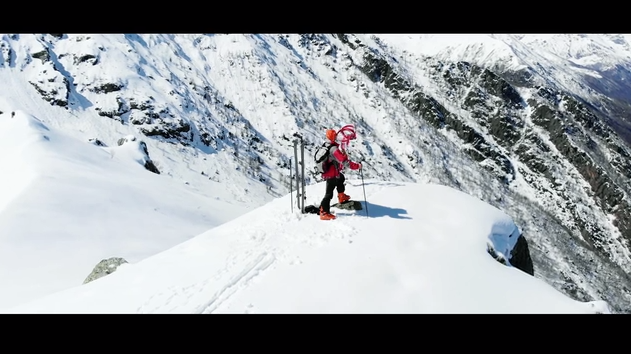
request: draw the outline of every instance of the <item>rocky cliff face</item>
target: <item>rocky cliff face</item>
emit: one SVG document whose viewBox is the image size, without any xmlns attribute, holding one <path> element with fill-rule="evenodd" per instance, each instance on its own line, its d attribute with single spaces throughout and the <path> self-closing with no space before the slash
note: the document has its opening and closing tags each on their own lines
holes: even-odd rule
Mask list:
<svg viewBox="0 0 631 354">
<path fill-rule="evenodd" d="M 577 239 L 598 258 L 619 264 L 616 279 L 628 284 L 629 260 L 629 220 L 631 213 L 629 206 L 629 147 L 606 121 L 599 117 L 603 114 L 571 92 L 560 90 L 553 85 L 541 86 L 528 79 L 534 76 L 526 72 L 495 72 L 467 62 L 445 62 L 428 57 L 419 66 L 440 90 L 440 96 L 427 94 L 425 88 L 403 75 L 401 69 L 397 70 L 396 59 L 388 59 L 386 54 L 356 42 L 352 45 L 346 38 L 345 43 L 361 51 L 359 68 L 371 81 L 380 83 L 420 118 L 446 134 L 453 132 L 463 150 L 477 163 L 489 171 L 502 183 L 511 186 L 517 175 L 521 176 L 542 209 L 551 214 L 557 223 L 568 231 L 564 237 Z M 437 97 L 448 98 L 449 108 L 438 102 Z M 627 284 L 620 287 L 626 299 L 629 295 Z M 575 263 L 576 256 L 565 256 Z M 523 190 L 517 193 L 526 195 Z"/>
<path fill-rule="evenodd" d="M 527 236 L 535 274 L 579 300 L 606 299 L 616 311 L 631 311 L 629 243 L 631 239 L 631 209 L 630 204 L 631 151 L 624 135 L 627 120 L 626 83 L 618 83 L 610 68 L 602 82 L 589 77 L 576 92 L 552 78 L 555 67 L 532 63 L 517 66 L 490 59 L 487 66 L 469 54 L 485 48 L 472 46 L 461 55 L 416 56 L 375 36 L 342 34 L 320 35 L 97 35 L 4 35 L 0 41 L 1 67 L 19 70 L 46 102 L 64 109 L 89 109 L 102 118 L 134 127 L 139 134 L 158 141 L 197 149 L 209 160 L 223 151 L 229 153 L 243 174 L 275 196 L 289 192 L 289 161 L 293 158 L 292 133 L 299 132 L 305 137 L 306 157 L 321 140 L 325 128 L 354 123 L 360 136 L 352 150 L 356 158 L 365 160 L 365 177 L 439 183 L 453 186 L 493 204 L 511 215 Z M 529 272 L 528 258 L 517 255 L 515 259 Z M 307 184 L 319 178 L 311 170 Z M 524 48 L 527 44 L 519 42 L 514 48 Z"/>
<path fill-rule="evenodd" d="M 559 216 L 567 221 L 565 225 L 590 242 L 593 246 L 615 258 L 619 250 L 625 248 L 626 242 L 609 237 L 613 225 L 624 240 L 631 240 L 628 222 L 631 215 L 628 205 L 630 163 L 628 146 L 583 103 L 569 93 L 536 85 L 518 87 L 512 85 L 498 74 L 466 62 L 446 63 L 429 59 L 426 67 L 431 79 L 447 93 L 451 107 L 447 108 L 416 85 L 401 77 L 382 55 L 370 50 L 364 50 L 360 69 L 373 81 L 379 82 L 412 111 L 437 129 L 455 133 L 463 149 L 472 159 L 494 174 L 502 183 L 510 185 L 519 173 L 535 193 L 539 194 L 544 205 L 554 209 Z M 576 177 L 568 181 L 562 177 L 569 173 Z M 583 204 L 591 207 L 590 213 L 584 213 Z M 606 215 L 612 215 L 614 222 L 608 222 Z M 525 99 L 516 89 L 521 88 Z M 597 213 L 599 217 L 593 218 L 591 213 Z M 508 77 L 514 77 L 515 73 L 509 73 Z"/>
</svg>

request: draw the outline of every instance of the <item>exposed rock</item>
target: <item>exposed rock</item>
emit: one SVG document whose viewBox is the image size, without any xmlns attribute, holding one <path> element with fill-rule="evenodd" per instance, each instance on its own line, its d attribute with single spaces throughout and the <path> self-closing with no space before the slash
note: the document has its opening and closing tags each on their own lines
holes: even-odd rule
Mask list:
<svg viewBox="0 0 631 354">
<path fill-rule="evenodd" d="M 39 59 L 43 62 L 48 62 L 50 59 L 50 55 L 48 51 L 49 50 L 44 49 L 44 50 L 31 54 L 32 57 L 38 59 Z"/>
<path fill-rule="evenodd" d="M 125 259 L 118 257 L 112 257 L 107 259 L 104 259 L 97 264 L 93 270 L 84 281 L 83 284 L 86 284 L 97 279 L 112 273 L 122 264 L 129 263 Z"/>
<path fill-rule="evenodd" d="M 588 302 L 594 300 L 588 293 L 573 281 L 572 277 L 568 276 L 565 272 L 561 271 L 560 273 L 563 283 L 559 286 L 565 293 L 569 295 L 574 299 L 579 301 Z"/>
<path fill-rule="evenodd" d="M 141 111 L 137 110 L 132 110 L 128 117 L 128 121 L 132 124 L 135 125 L 140 125 L 151 124 L 151 117 Z"/>
<path fill-rule="evenodd" d="M 34 82 L 29 82 L 42 97 L 47 102 L 51 103 L 51 105 L 55 105 L 63 107 L 67 107 L 68 103 L 68 94 L 64 95 L 60 95 L 60 92 L 56 89 L 52 89 L 48 90 L 42 87 L 44 86 Z M 68 85 L 65 81 L 66 79 L 64 78 L 64 84 Z"/>
<path fill-rule="evenodd" d="M 9 66 L 13 65 L 12 61 L 13 51 L 10 46 L 6 41 L 2 40 L 0 40 L 0 66 L 5 64 L 5 62 L 7 66 Z"/>
<path fill-rule="evenodd" d="M 517 240 L 510 252 L 508 261 L 506 256 L 496 251 L 492 243 L 487 243 L 487 252 L 496 260 L 500 263 L 505 265 L 509 264 L 518 269 L 534 277 L 534 265 L 530 253 L 526 239 L 523 235 L 519 235 Z M 512 234 L 507 237 L 514 237 Z"/>
<path fill-rule="evenodd" d="M 100 140 L 96 138 L 90 138 L 88 141 L 93 144 L 99 146 L 107 147 L 105 146 L 107 145 Z"/>
<path fill-rule="evenodd" d="M 109 104 L 98 106 L 94 108 L 98 115 L 101 116 L 110 118 L 123 122 L 122 116 L 130 111 L 129 105 L 126 100 L 119 96 L 115 98 L 117 105 Z"/>
<path fill-rule="evenodd" d="M 520 235 L 514 247 L 511 251 L 509 260 L 510 264 L 519 269 L 533 276 L 534 276 L 534 266 L 529 250 L 528 243 L 526 239 L 523 235 Z"/>
<path fill-rule="evenodd" d="M 156 109 L 155 108 L 153 104 L 151 104 L 151 99 L 147 99 L 144 101 L 139 102 L 134 98 L 133 97 L 129 99 L 129 103 L 130 109 L 135 110 L 139 110 L 143 111 Z"/>
<path fill-rule="evenodd" d="M 137 142 L 140 149 L 144 156 L 144 160 L 143 165 L 148 171 L 158 174 L 160 174 L 160 172 L 150 157 L 146 143 L 143 141 L 137 141 L 137 137 L 131 135 L 124 137 L 120 138 L 117 142 L 118 146 L 121 146 L 127 143 L 132 142 Z"/>
<path fill-rule="evenodd" d="M 75 56 L 74 61 L 75 65 L 77 65 L 81 63 L 88 62 L 89 64 L 96 65 L 98 62 L 98 58 L 95 56 L 91 54 L 83 54 L 85 55 Z M 108 93 L 106 92 L 117 91 L 121 89 L 119 88 L 122 88 L 117 85 L 113 84 L 105 84 L 93 90 L 98 93 L 102 91 Z M 109 91 L 107 91 L 111 89 L 113 90 Z"/>
<path fill-rule="evenodd" d="M 534 83 L 533 75 L 530 68 L 526 68 L 516 71 L 512 70 L 504 71 L 501 75 L 504 79 L 512 85 L 518 87 L 533 87 Z"/>
<path fill-rule="evenodd" d="M 158 174 L 160 174 L 160 172 L 153 162 L 149 157 L 148 150 L 145 143 L 143 142 L 141 142 L 141 146 L 144 150 L 146 152 L 147 158 L 144 165 L 145 169 L 146 169 L 151 172 Z"/>
<path fill-rule="evenodd" d="M 506 259 L 501 255 L 496 252 L 492 245 L 493 244 L 488 243 L 487 246 L 487 253 L 500 263 L 506 265 Z"/>
<path fill-rule="evenodd" d="M 111 118 L 113 118 L 118 115 L 116 111 L 105 111 L 100 108 L 101 107 L 96 107 L 95 110 L 96 110 L 98 115 L 101 116 Z"/>
<path fill-rule="evenodd" d="M 498 75 L 487 69 L 483 69 L 477 66 L 472 66 L 472 75 L 479 76 L 479 80 L 478 81 L 482 88 L 491 95 L 501 98 L 505 102 L 517 108 L 522 107 L 522 99 L 518 92 L 505 80 Z"/>
<path fill-rule="evenodd" d="M 135 136 L 129 135 L 131 136 L 126 136 L 121 138 L 117 141 L 117 145 L 120 146 L 121 146 L 128 142 L 132 142 L 137 140 Z"/>
<path fill-rule="evenodd" d="M 40 66 L 41 70 L 33 71 L 29 72 L 29 76 L 28 81 L 42 97 L 45 101 L 49 102 L 53 105 L 64 107 L 68 110 L 68 101 L 70 92 L 69 81 L 55 66 L 52 61 L 44 60 Z"/>
<path fill-rule="evenodd" d="M 101 85 L 100 85 L 91 89 L 91 91 L 95 92 L 96 93 L 108 93 L 112 92 L 119 91 L 123 88 L 123 85 L 118 84 L 114 83 L 106 83 Z"/>
<path fill-rule="evenodd" d="M 190 134 L 191 129 L 191 125 L 187 122 L 182 119 L 178 119 L 170 121 L 165 121 L 151 125 L 141 127 L 140 130 L 143 134 L 150 137 L 153 136 L 160 136 L 167 139 L 177 139 L 181 141 L 190 141 L 192 138 L 192 134 Z"/>
<path fill-rule="evenodd" d="M 624 237 L 631 240 L 631 212 L 623 192 L 603 167 L 595 164 L 594 159 L 569 139 L 567 127 L 570 123 L 565 115 L 545 104 L 541 104 L 533 111 L 531 116 L 534 123 L 546 129 L 550 134 L 550 140 L 558 150 L 578 171 L 590 185 L 596 201 L 605 213 L 616 215 L 615 226 L 619 229 Z M 572 108 L 567 111 L 578 112 L 573 116 L 584 125 L 598 135 L 607 137 L 608 133 L 593 115 L 583 112 L 577 100 L 570 100 Z M 590 225 L 586 228 L 582 220 L 580 230 L 584 237 L 593 241 L 593 245 L 603 251 L 607 252 L 604 246 L 608 237 L 606 232 L 596 225 Z"/>
<path fill-rule="evenodd" d="M 422 91 L 396 72 L 386 59 L 373 50 L 365 49 L 363 53 L 363 61 L 358 67 L 372 82 L 381 82 L 389 90 L 393 97 L 400 99 L 409 109 L 438 129 L 454 130 L 468 147 L 464 150 L 476 161 L 482 164 L 484 168 L 494 172 L 500 181 L 507 184 L 513 180 L 515 175 L 514 167 L 509 158 L 493 144 L 487 141 L 482 133 L 448 110 L 432 97 Z M 471 77 L 477 77 L 479 86 L 471 90 L 477 96 L 471 96 L 468 102 L 465 98 L 465 107 L 475 111 L 474 106 L 478 105 L 485 107 L 486 97 L 490 95 L 503 104 L 502 117 L 497 112 L 490 121 L 491 131 L 500 141 L 504 140 L 507 147 L 518 140 L 522 122 L 509 114 L 510 109 L 520 108 L 523 103 L 518 93 L 509 83 L 487 69 L 483 69 L 471 64 L 462 62 L 446 67 L 442 62 L 432 64 L 436 73 L 440 72 L 447 82 L 454 87 L 458 84 L 470 84 Z M 478 117 L 483 117 L 490 109 L 486 108 Z"/>
</svg>

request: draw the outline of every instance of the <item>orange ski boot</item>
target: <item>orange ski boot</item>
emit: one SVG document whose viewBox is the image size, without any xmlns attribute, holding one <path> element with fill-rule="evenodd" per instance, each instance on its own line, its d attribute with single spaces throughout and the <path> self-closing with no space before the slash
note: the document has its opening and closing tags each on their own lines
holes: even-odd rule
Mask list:
<svg viewBox="0 0 631 354">
<path fill-rule="evenodd" d="M 332 220 L 336 219 L 336 216 L 330 213 L 325 212 L 321 207 L 320 210 L 320 219 L 323 220 Z"/>
<path fill-rule="evenodd" d="M 343 203 L 350 200 L 350 196 L 347 195 L 343 193 L 338 193 L 338 199 L 339 203 Z"/>
</svg>

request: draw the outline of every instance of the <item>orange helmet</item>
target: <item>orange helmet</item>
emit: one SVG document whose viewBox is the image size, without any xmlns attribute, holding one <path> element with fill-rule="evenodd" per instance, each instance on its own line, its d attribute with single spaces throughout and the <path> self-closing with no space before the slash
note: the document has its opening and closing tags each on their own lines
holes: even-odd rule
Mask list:
<svg viewBox="0 0 631 354">
<path fill-rule="evenodd" d="M 336 140 L 337 133 L 336 131 L 332 129 L 328 129 L 326 132 L 326 138 L 332 142 Z"/>
</svg>

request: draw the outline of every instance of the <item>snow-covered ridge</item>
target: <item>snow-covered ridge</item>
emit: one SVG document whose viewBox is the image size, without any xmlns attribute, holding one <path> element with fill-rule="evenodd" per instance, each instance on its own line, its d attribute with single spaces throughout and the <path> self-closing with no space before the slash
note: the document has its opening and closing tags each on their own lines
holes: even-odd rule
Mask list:
<svg viewBox="0 0 631 354">
<path fill-rule="evenodd" d="M 3 311 L 11 313 L 380 313 L 610 313 L 604 301 L 582 303 L 569 298 L 542 281 L 512 267 L 498 263 L 485 251 L 489 242 L 499 249 L 501 244 L 510 245 L 519 235 L 519 230 L 509 217 L 497 209 L 461 192 L 440 185 L 370 181 L 365 181 L 369 214 L 339 211 L 336 222 L 322 222 L 313 214 L 292 213 L 288 207 L 290 195 L 284 196 L 185 242 L 134 264 L 123 264 L 113 273 L 97 280 Z M 363 188 L 354 178 L 349 185 L 349 194 L 358 195 Z M 308 192 L 320 190 L 323 184 L 309 185 Z M 417 203 L 418 199 L 432 203 Z"/>
<path fill-rule="evenodd" d="M 102 136 L 106 146 L 98 146 L 86 139 L 82 141 L 56 128 L 47 126 L 39 119 L 4 102 L 0 102 L 0 239 L 0 282 L 4 290 L 0 296 L 0 308 L 12 305 L 80 284 L 98 260 L 115 255 L 122 256 L 131 261 L 137 261 L 222 223 L 247 210 L 234 202 L 219 190 L 210 198 L 176 180 L 148 171 L 145 166 L 148 158 L 143 141 L 134 137 L 121 137 L 121 145 Z"/>
</svg>

